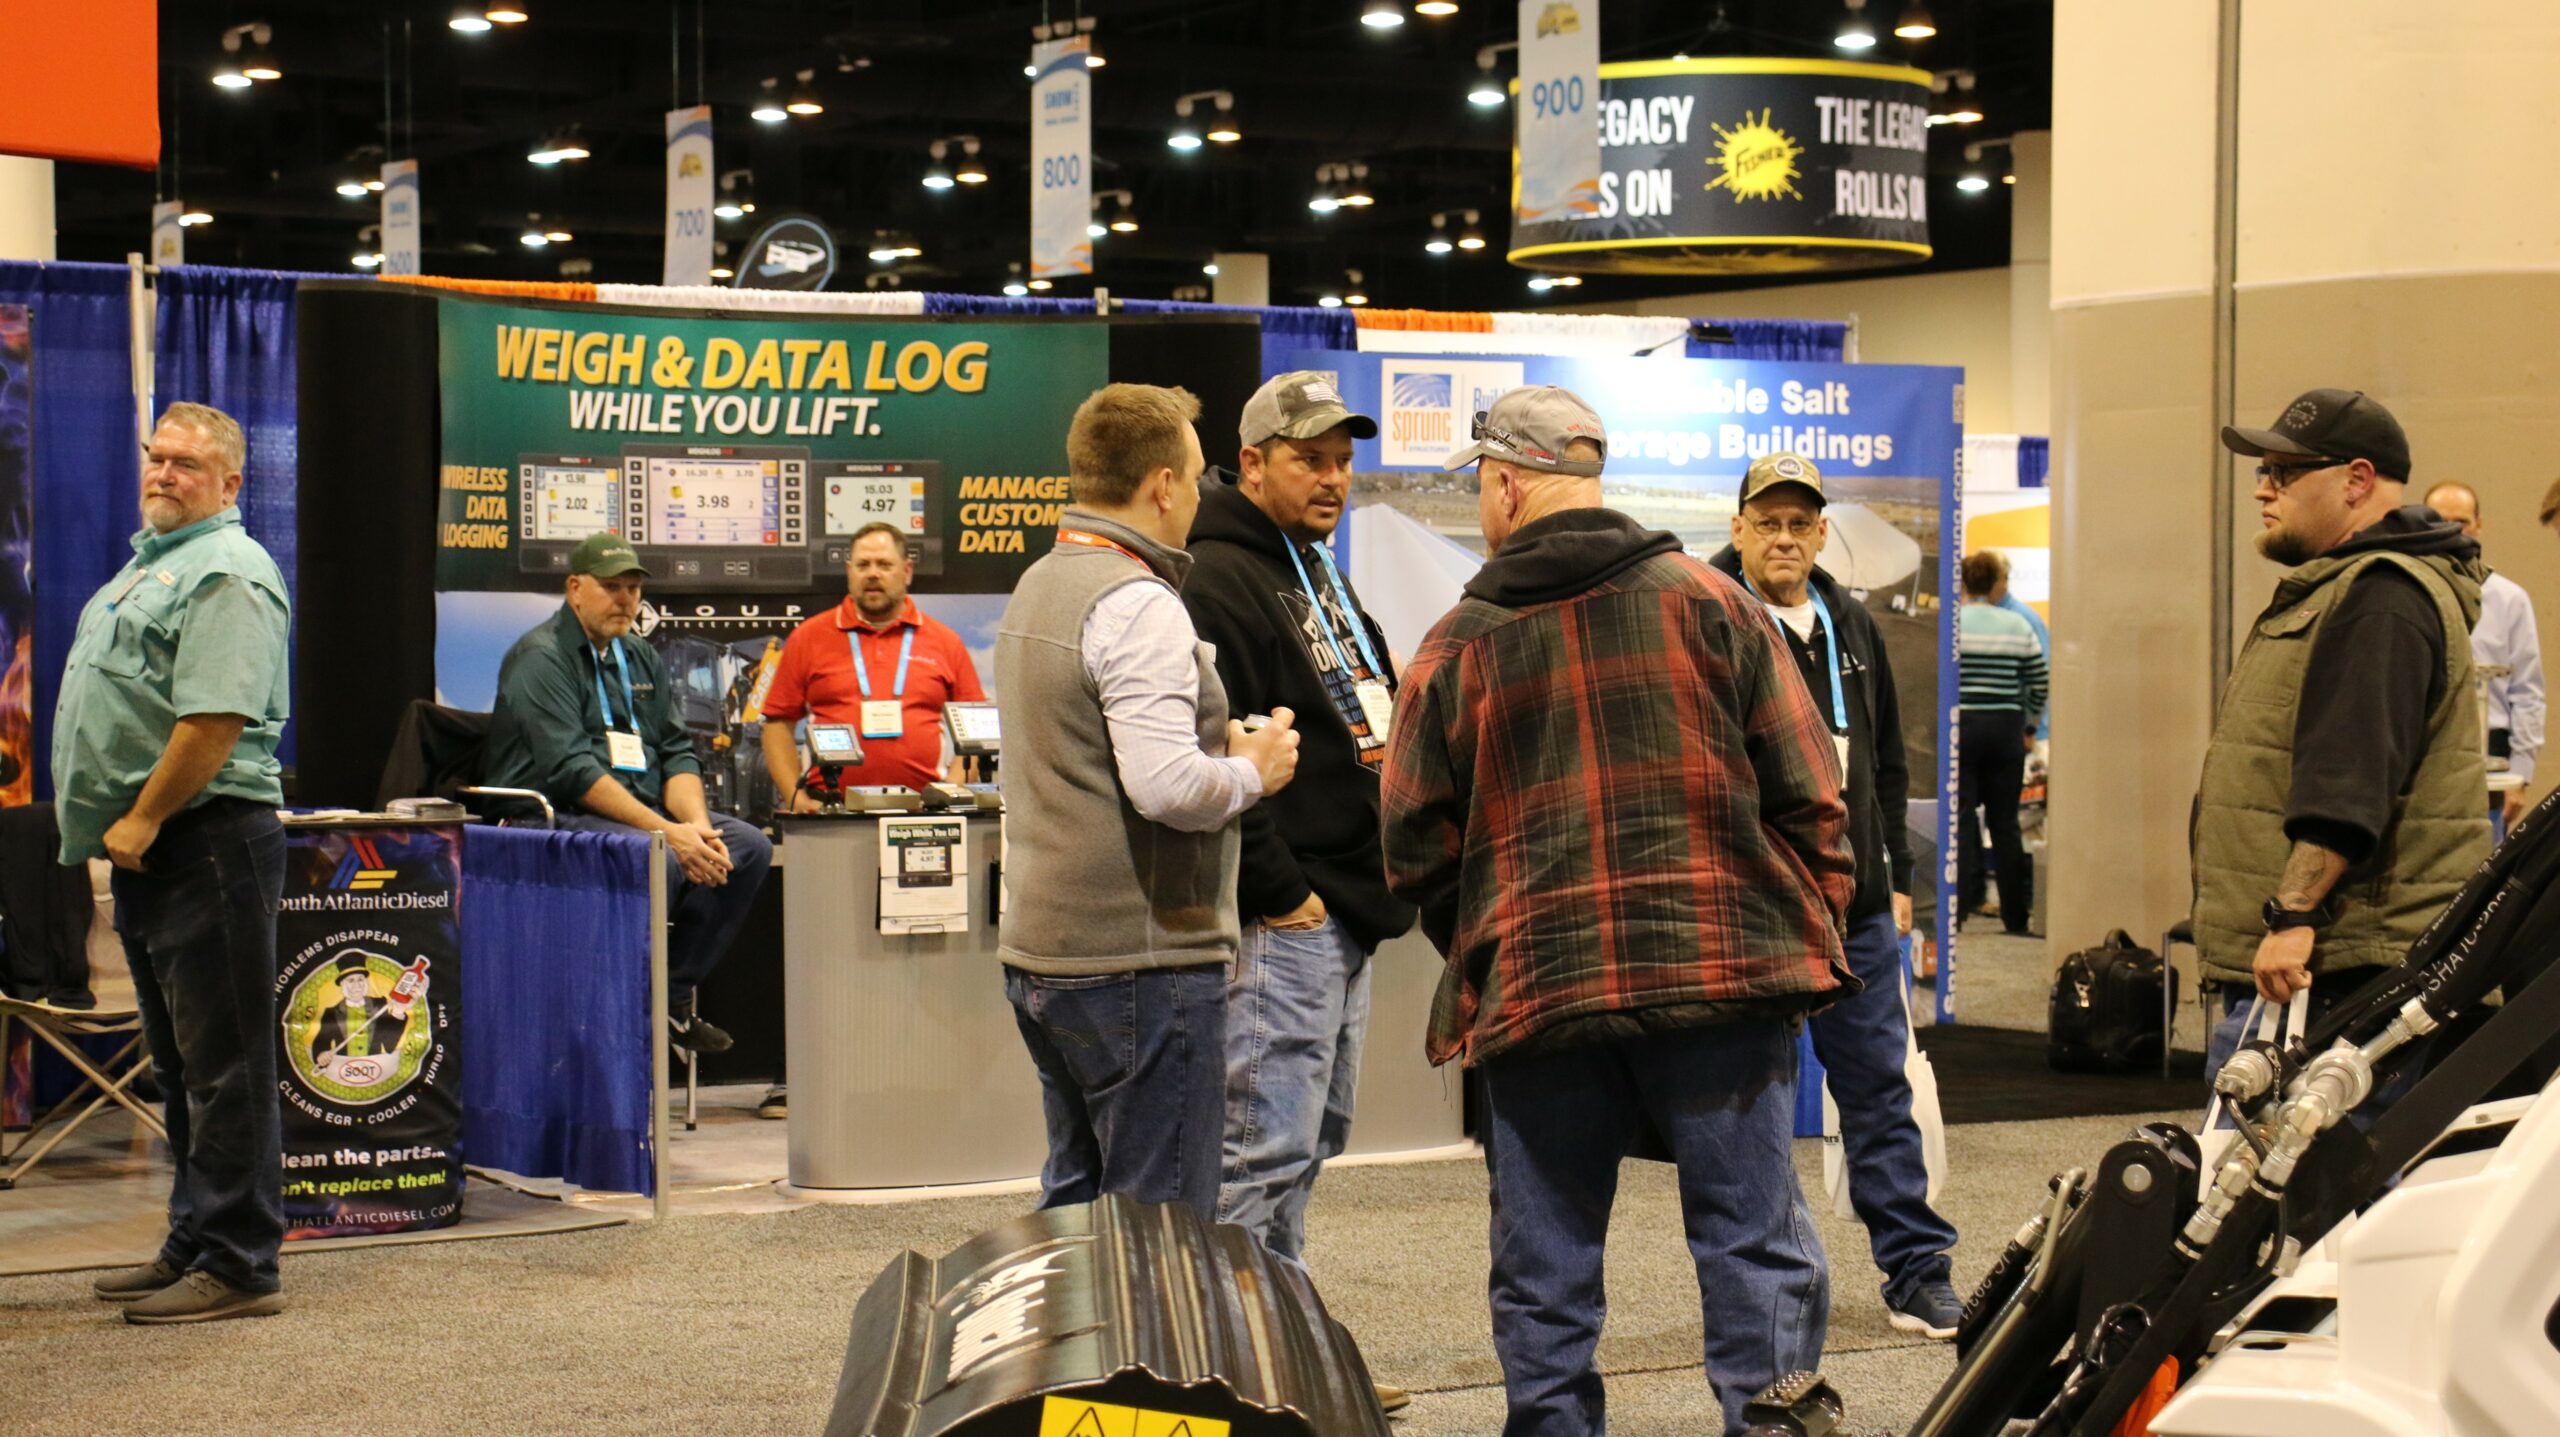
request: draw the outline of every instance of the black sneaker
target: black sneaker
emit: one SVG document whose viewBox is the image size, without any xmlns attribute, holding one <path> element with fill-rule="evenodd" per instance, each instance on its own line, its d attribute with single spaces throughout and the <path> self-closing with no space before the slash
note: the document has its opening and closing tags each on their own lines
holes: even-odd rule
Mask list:
<svg viewBox="0 0 2560 1437">
<path fill-rule="evenodd" d="M 1963 1306 L 1949 1283 L 1942 1281 L 1920 1285 L 1900 1301 L 1887 1303 L 1891 1327 L 1902 1331 L 1918 1333 L 1932 1340 L 1948 1340 L 1955 1336 L 1963 1318 Z"/>
<path fill-rule="evenodd" d="M 729 1050 L 734 1042 L 732 1035 L 699 1016 L 691 999 L 679 1006 L 671 1005 L 670 1016 L 671 1041 L 677 1046 L 698 1054 L 716 1054 Z"/>
<path fill-rule="evenodd" d="M 776 1120 L 786 1119 L 788 1114 L 786 1085 L 775 1084 L 765 1094 L 755 1109 L 755 1114 L 759 1119 Z"/>
</svg>

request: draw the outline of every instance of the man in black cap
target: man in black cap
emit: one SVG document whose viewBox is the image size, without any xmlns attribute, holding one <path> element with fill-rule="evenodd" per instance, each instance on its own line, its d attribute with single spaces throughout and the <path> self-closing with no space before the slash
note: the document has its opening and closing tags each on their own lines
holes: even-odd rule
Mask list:
<svg viewBox="0 0 2560 1437">
<path fill-rule="evenodd" d="M 2197 796 L 2192 845 L 2195 932 L 2205 978 L 2225 983 L 2226 1014 L 2208 1048 L 2215 1069 L 2236 1047 L 2249 992 L 2281 1005 L 2307 987 L 2315 1017 L 2400 957 L 2487 854 L 2486 782 L 2468 631 L 2479 615 L 2483 570 L 2476 542 L 2423 506 L 2402 506 L 2412 464 L 2403 430 L 2383 406 L 2362 392 L 2317 388 L 2292 401 L 2269 429 L 2223 428 L 2227 449 L 2255 458 L 2261 553 L 2291 570 L 2253 626 L 2228 679 Z"/>
<path fill-rule="evenodd" d="M 694 988 L 726 954 L 770 865 L 771 844 L 758 830 L 732 816 L 710 813 L 692 740 L 674 711 L 660 658 L 651 646 L 630 637 L 648 574 L 628 541 L 601 530 L 572 551 L 561 610 L 516 641 L 502 663 L 485 757 L 489 785 L 540 789 L 555 806 L 559 828 L 612 832 L 665 831 L 669 864 L 668 1010 L 675 1043 L 701 1053 L 730 1048 L 732 1037 L 695 1014 Z"/>
</svg>

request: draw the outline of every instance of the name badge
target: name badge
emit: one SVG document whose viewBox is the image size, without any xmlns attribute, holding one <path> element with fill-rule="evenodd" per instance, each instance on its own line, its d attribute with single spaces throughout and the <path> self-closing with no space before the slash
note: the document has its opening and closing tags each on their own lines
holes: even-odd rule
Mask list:
<svg viewBox="0 0 2560 1437">
<path fill-rule="evenodd" d="M 1849 770 L 1850 738 L 1845 734 L 1834 733 L 1832 737 L 1839 765 L 1838 771 L 1845 782 Z"/>
<path fill-rule="evenodd" d="M 1355 694 L 1372 737 L 1380 743 L 1385 743 L 1389 736 L 1393 705 L 1392 694 L 1384 683 L 1374 680 L 1359 682 L 1355 687 Z"/>
<path fill-rule="evenodd" d="M 610 763 L 615 770 L 625 772 L 645 772 L 648 766 L 646 752 L 640 737 L 637 733 L 615 730 L 606 730 Z"/>
<path fill-rule="evenodd" d="M 903 734 L 903 703 L 896 699 L 864 700 L 861 704 L 861 736 L 867 738 L 897 738 Z"/>
</svg>

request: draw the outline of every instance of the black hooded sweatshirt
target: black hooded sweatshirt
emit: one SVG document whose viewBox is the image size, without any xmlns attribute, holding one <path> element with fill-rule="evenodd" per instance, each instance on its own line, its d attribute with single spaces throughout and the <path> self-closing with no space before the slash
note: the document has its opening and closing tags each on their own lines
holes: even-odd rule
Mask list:
<svg viewBox="0 0 2560 1437">
<path fill-rule="evenodd" d="M 1885 648 L 1867 608 L 1817 565 L 1808 579 L 1842 632 L 1836 638 L 1817 632 L 1811 645 L 1780 627 L 1825 722 L 1833 718 L 1829 674 L 1830 645 L 1837 641 L 1847 661 L 1840 674 L 1850 742 L 1845 791 L 1858 884 L 1847 916 L 1853 921 L 1890 911 L 1892 894 L 1909 891 L 1914 865 L 1905 815 L 1910 783 L 1897 691 Z M 1741 583 L 1743 576 L 1739 551 L 1730 544 L 1709 559 L 1710 565 Z"/>
<path fill-rule="evenodd" d="M 1238 913 L 1248 921 L 1282 916 L 1303 904 L 1311 888 L 1342 927 L 1368 950 L 1411 929 L 1416 910 L 1387 891 L 1381 840 L 1379 774 L 1384 744 L 1370 738 L 1352 686 L 1370 675 L 1368 655 L 1390 670 L 1385 638 L 1344 584 L 1338 592 L 1314 546 L 1296 546 L 1308 582 L 1323 600 L 1330 641 L 1277 525 L 1232 484 L 1208 483 L 1186 546 L 1195 561 L 1181 592 L 1201 639 L 1215 646 L 1215 665 L 1236 717 L 1290 707 L 1301 739 L 1298 770 L 1292 784 L 1244 812 L 1238 888 Z M 1394 689 L 1392 672 L 1373 676 Z M 1368 639 L 1365 653 L 1352 626 Z"/>
<path fill-rule="evenodd" d="M 2372 855 L 2424 753 L 2428 716 L 2443 697 L 2446 635 L 2433 601 L 2416 580 L 2392 566 L 2374 566 L 2359 575 L 2322 624 L 2306 664 L 2297 712 L 2285 833 L 2294 842 L 2314 842 L 2359 865 Z M 2460 562 L 2478 559 L 2479 544 L 2424 506 L 2397 508 L 2322 557 L 2336 560 L 2385 549 L 2411 555 L 2437 554 Z"/>
</svg>

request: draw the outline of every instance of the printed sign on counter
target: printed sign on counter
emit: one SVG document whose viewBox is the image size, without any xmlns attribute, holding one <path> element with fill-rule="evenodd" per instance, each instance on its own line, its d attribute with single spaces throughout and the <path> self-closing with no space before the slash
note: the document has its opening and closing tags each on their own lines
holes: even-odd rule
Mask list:
<svg viewBox="0 0 2560 1437">
<path fill-rule="evenodd" d="M 969 923 L 968 905 L 966 819 L 961 817 L 901 817 L 879 819 L 880 869 L 879 931 L 885 935 L 967 932 Z"/>
</svg>

